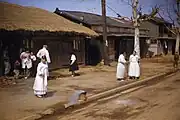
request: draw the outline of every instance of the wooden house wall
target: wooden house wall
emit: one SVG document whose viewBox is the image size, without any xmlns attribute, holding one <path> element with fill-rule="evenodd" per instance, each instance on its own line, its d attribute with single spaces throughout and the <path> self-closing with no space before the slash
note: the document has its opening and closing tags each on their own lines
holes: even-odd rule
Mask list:
<svg viewBox="0 0 180 120">
<path fill-rule="evenodd" d="M 128 28 L 118 27 L 109 26 L 108 25 L 107 30 L 108 33 L 121 34 L 134 34 L 134 28 Z M 102 26 L 93 26 L 90 28 L 98 33 L 103 33 L 103 29 Z M 149 31 L 148 30 L 144 30 L 140 29 L 140 35 L 149 35 Z"/>
<path fill-rule="evenodd" d="M 143 22 L 142 22 L 140 26 L 140 28 L 145 28 L 149 29 L 149 36 L 158 37 L 159 37 L 159 26 L 151 22 L 147 21 Z"/>
<path fill-rule="evenodd" d="M 35 55 L 38 51 L 38 50 L 42 48 L 43 44 L 47 44 L 51 59 L 52 63 L 50 64 L 50 68 L 58 68 L 69 65 L 70 57 L 70 51 L 71 53 L 74 49 L 76 55 L 77 55 L 77 59 L 79 64 L 83 64 L 85 61 L 84 42 L 83 38 L 79 37 L 74 37 L 56 36 L 37 36 L 32 38 L 33 44 L 33 50 L 35 53 Z M 78 49 L 75 49 L 72 47 L 78 47 Z M 72 42 L 75 40 L 77 42 Z M 75 44 L 77 45 L 74 45 Z"/>
<path fill-rule="evenodd" d="M 111 60 L 115 60 L 115 38 L 111 37 L 108 37 L 108 51 L 109 59 Z"/>
</svg>

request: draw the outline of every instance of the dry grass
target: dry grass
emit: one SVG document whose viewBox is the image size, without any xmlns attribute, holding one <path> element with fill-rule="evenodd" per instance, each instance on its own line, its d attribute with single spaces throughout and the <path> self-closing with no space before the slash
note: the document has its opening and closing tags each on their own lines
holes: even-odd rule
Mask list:
<svg viewBox="0 0 180 120">
<path fill-rule="evenodd" d="M 11 31 L 16 30 L 21 30 L 36 31 L 40 31 L 59 32 L 72 32 L 86 34 L 93 36 L 97 36 L 97 33 L 88 28 L 72 22 L 54 13 L 38 8 L 30 7 L 26 7 L 18 5 L 8 3 L 4 2 L 0 2 L 0 29 Z"/>
</svg>

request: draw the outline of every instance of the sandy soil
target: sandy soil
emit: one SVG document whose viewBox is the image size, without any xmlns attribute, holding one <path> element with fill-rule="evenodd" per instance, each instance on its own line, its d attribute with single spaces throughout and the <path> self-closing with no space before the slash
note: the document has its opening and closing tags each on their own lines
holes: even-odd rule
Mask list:
<svg viewBox="0 0 180 120">
<path fill-rule="evenodd" d="M 54 120 L 180 120 L 180 113 L 179 115 L 180 107 L 180 100 L 179 102 L 180 96 L 179 97 L 180 89 L 180 74 L 176 74 L 176 75 L 166 79 L 163 81 L 155 85 L 148 86 L 144 86 L 144 87 L 134 92 L 120 96 L 117 98 L 104 103 L 95 104 L 85 108 L 81 110 L 75 111 L 72 113 L 68 115 L 64 116 L 59 116 L 56 118 L 51 119 Z"/>
<path fill-rule="evenodd" d="M 22 80 L 16 81 L 19 82 L 15 85 L 12 85 L 4 88 L 0 88 L 0 116 L 1 120 L 15 120 L 26 116 L 31 115 L 34 113 L 37 113 L 48 107 L 59 102 L 63 102 L 67 100 L 72 94 L 75 90 L 82 89 L 87 91 L 89 96 L 97 93 L 126 83 L 126 80 L 124 83 L 120 83 L 116 80 L 115 76 L 116 66 L 111 66 L 113 67 L 97 67 L 93 68 L 91 67 L 87 69 L 85 68 L 80 69 L 80 73 L 81 75 L 74 78 L 71 77 L 59 78 L 48 81 L 48 90 L 49 90 L 47 98 L 43 99 L 39 99 L 34 96 L 32 88 L 34 79 Z M 168 70 L 172 69 L 172 63 L 151 63 L 148 61 L 144 61 L 146 62 L 142 62 L 141 67 L 141 79 L 157 74 L 164 72 Z M 89 71 L 90 68 L 93 71 Z M 67 72 L 66 69 L 64 72 L 68 73 Z"/>
</svg>

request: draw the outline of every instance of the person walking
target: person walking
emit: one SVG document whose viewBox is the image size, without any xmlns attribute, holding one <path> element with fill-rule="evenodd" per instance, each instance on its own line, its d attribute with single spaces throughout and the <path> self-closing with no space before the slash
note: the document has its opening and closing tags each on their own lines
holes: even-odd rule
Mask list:
<svg viewBox="0 0 180 120">
<path fill-rule="evenodd" d="M 178 68 L 179 55 L 178 52 L 175 52 L 174 59 L 174 64 L 173 64 L 175 69 Z"/>
<path fill-rule="evenodd" d="M 46 96 L 47 90 L 47 85 L 48 69 L 47 60 L 45 56 L 42 56 L 41 61 L 38 65 L 37 67 L 37 71 L 33 87 L 34 93 L 38 98 L 42 98 L 45 94 Z"/>
<path fill-rule="evenodd" d="M 32 61 L 32 63 L 31 74 L 34 78 L 36 72 L 35 68 L 36 70 L 35 65 L 36 57 L 33 53 L 33 52 L 30 53 L 30 57 Z"/>
<path fill-rule="evenodd" d="M 79 69 L 76 56 L 74 52 L 69 53 L 71 54 L 70 63 L 69 71 L 72 72 L 72 77 L 76 76 L 75 75 L 75 71 L 79 70 Z"/>
<path fill-rule="evenodd" d="M 140 58 L 139 57 L 136 53 L 136 52 L 135 50 L 131 56 L 130 54 L 129 63 L 130 61 L 129 68 L 128 75 L 130 78 L 131 79 L 139 79 L 140 75 L 140 69 L 139 62 Z"/>
<path fill-rule="evenodd" d="M 124 81 L 125 69 L 126 60 L 125 59 L 125 52 L 124 52 L 120 54 L 118 60 L 117 69 L 116 76 L 117 80 L 119 80 Z"/>
</svg>

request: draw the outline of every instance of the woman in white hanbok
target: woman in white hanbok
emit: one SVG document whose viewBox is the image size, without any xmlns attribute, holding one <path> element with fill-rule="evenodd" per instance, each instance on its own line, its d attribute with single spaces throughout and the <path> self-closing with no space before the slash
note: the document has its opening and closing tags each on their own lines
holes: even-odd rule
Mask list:
<svg viewBox="0 0 180 120">
<path fill-rule="evenodd" d="M 47 84 L 48 68 L 47 61 L 45 56 L 43 56 L 40 63 L 38 64 L 37 71 L 35 79 L 33 88 L 34 90 L 34 94 L 38 97 L 40 98 L 47 93 Z"/>
<path fill-rule="evenodd" d="M 136 52 L 135 50 L 131 56 L 130 54 L 129 62 L 130 62 L 128 75 L 130 78 L 131 79 L 139 79 L 140 75 L 140 69 L 139 62 L 140 58 L 139 57 L 136 53 Z"/>
<path fill-rule="evenodd" d="M 125 57 L 125 53 L 124 53 L 120 54 L 120 55 L 118 59 L 117 69 L 116 78 L 119 80 L 123 80 L 124 79 L 125 71 L 125 66 L 126 62 Z"/>
</svg>

